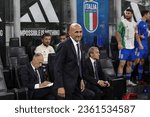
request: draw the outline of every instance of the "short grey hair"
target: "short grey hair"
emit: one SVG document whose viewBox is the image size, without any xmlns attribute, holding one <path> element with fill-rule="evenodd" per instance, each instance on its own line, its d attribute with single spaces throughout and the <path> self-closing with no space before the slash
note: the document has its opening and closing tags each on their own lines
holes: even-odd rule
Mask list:
<svg viewBox="0 0 150 117">
<path fill-rule="evenodd" d="M 93 46 L 89 48 L 87 55 L 87 57 L 91 57 L 90 54 L 94 52 L 95 49 L 98 49 L 98 47 Z"/>
</svg>

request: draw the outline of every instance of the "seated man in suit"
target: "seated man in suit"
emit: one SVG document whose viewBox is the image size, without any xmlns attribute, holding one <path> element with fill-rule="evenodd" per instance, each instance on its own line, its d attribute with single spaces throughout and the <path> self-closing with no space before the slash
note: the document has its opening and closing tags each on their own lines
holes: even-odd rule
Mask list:
<svg viewBox="0 0 150 117">
<path fill-rule="evenodd" d="M 42 54 L 44 59 L 42 67 L 43 67 L 43 70 L 46 78 L 48 79 L 48 69 L 47 71 L 48 67 L 48 64 L 47 66 L 48 62 L 48 55 L 51 53 L 55 53 L 54 48 L 49 44 L 51 44 L 52 36 L 48 33 L 44 33 L 41 37 L 42 44 L 36 47 L 35 52 L 36 53 L 41 53 Z"/>
<path fill-rule="evenodd" d="M 95 92 L 96 96 L 95 95 L 95 99 L 102 99 L 102 96 L 106 98 L 103 99 L 109 99 L 110 97 L 106 95 L 109 93 L 110 89 L 109 86 L 110 88 L 110 83 L 106 80 L 104 79 L 104 75 L 101 68 L 100 63 L 96 60 L 99 60 L 100 53 L 98 48 L 96 47 L 91 47 L 88 51 L 88 57 L 85 61 L 84 77 L 85 78 L 87 82 L 86 87 Z"/>
<path fill-rule="evenodd" d="M 32 99 L 55 99 L 53 95 L 53 92 L 52 87 L 49 86 L 53 84 L 52 83 L 48 81 L 45 80 L 44 74 L 42 69 L 41 66 L 43 63 L 43 55 L 39 53 L 38 53 L 34 55 L 32 60 L 31 63 L 29 63 L 22 67 L 21 72 L 21 78 L 22 82 L 25 87 L 28 87 L 29 93 L 29 98 Z"/>
</svg>

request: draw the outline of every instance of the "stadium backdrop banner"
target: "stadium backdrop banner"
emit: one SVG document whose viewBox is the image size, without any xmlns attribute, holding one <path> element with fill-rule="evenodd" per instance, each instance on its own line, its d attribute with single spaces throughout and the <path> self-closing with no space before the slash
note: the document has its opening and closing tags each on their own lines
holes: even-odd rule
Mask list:
<svg viewBox="0 0 150 117">
<path fill-rule="evenodd" d="M 93 43 L 95 43 L 101 47 L 102 46 L 107 46 L 109 42 L 109 37 L 108 16 L 108 11 L 109 7 L 108 4 L 108 0 L 77 0 L 77 22 L 81 24 L 83 28 L 84 40 L 85 43 L 89 45 L 93 45 Z"/>
</svg>

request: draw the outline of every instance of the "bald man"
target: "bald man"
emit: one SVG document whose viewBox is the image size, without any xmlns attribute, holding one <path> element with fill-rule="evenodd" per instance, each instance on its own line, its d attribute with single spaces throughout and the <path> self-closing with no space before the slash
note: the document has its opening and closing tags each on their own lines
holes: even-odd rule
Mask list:
<svg viewBox="0 0 150 117">
<path fill-rule="evenodd" d="M 60 45 L 57 50 L 56 57 L 54 72 L 55 72 L 55 79 L 54 83 L 56 87 L 56 91 L 58 96 L 67 99 L 83 99 L 82 94 L 81 94 L 84 90 L 85 86 L 83 80 L 82 74 L 83 58 L 82 49 L 80 41 L 82 37 L 83 33 L 82 32 L 82 28 L 80 24 L 76 23 L 72 23 L 69 28 L 69 39 L 62 43 Z"/>
</svg>

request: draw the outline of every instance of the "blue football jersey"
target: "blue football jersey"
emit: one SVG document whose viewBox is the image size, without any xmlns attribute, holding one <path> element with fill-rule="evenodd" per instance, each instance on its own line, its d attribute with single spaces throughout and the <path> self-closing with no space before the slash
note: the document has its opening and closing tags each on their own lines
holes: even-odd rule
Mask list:
<svg viewBox="0 0 150 117">
<path fill-rule="evenodd" d="M 139 20 L 137 24 L 138 31 L 139 35 L 144 35 L 144 39 L 141 39 L 142 44 L 144 47 L 144 49 L 148 49 L 148 26 L 146 22 L 142 20 Z"/>
</svg>

